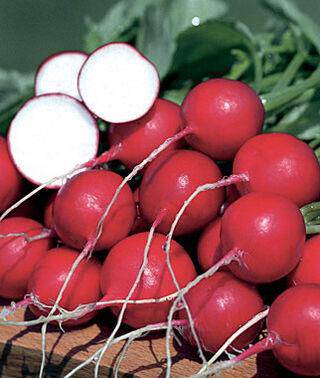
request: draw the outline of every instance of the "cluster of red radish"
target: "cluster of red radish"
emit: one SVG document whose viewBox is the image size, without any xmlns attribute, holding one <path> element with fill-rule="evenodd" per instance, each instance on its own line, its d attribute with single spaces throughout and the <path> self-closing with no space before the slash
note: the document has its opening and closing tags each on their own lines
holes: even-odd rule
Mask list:
<svg viewBox="0 0 320 378">
<path fill-rule="evenodd" d="M 189 92 L 181 106 L 159 97 L 159 78 L 155 67 L 133 47 L 123 43 L 111 43 L 101 47 L 89 55 L 79 52 L 62 52 L 49 57 L 38 69 L 35 82 L 35 96 L 24 104 L 11 123 L 7 139 L 0 139 L 0 210 L 8 217 L 0 222 L 0 296 L 11 299 L 26 298 L 19 304 L 29 305 L 36 316 L 58 311 L 56 299 L 60 291 L 59 307 L 71 311 L 81 305 L 96 304 L 80 318 L 68 319 L 63 325 L 78 325 L 91 319 L 100 308 L 109 306 L 116 316 L 125 308 L 123 322 L 135 328 L 166 321 L 174 302 L 179 313 L 175 324 L 182 325 L 184 336 L 194 345 L 196 335 L 205 351 L 216 352 L 229 337 L 264 308 L 263 300 L 254 285 L 272 282 L 288 276 L 288 289 L 273 302 L 267 320 L 268 337 L 235 358 L 232 363 L 238 362 L 251 353 L 271 348 L 281 363 L 293 372 L 306 375 L 320 375 L 320 235 L 306 241 L 305 224 L 299 208 L 320 198 L 320 172 L 318 160 L 309 146 L 291 135 L 278 133 L 261 134 L 264 118 L 264 107 L 255 91 L 242 82 L 223 79 L 211 79 L 196 86 Z M 46 187 L 52 190 L 43 209 L 42 218 L 47 228 L 27 217 L 41 206 L 41 202 L 29 199 L 10 213 L 6 210 L 23 194 L 23 177 L 40 188 Z M 258 322 L 244 332 L 232 343 L 232 348 L 243 349 L 258 336 L 262 325 Z M 189 234 L 200 235 L 196 257 L 191 255 L 171 236 L 182 238 Z M 98 118 L 111 124 L 106 132 L 110 149 L 97 157 L 99 142 Z M 124 179 L 105 164 L 116 159 L 133 171 Z M 128 182 L 140 171 L 143 175 L 140 187 L 133 192 Z M 223 178 L 221 161 L 233 161 L 232 175 Z M 205 273 L 197 275 L 194 260 Z M 60 293 L 68 276 L 68 284 Z M 193 321 L 189 328 L 190 313 Z"/>
</svg>

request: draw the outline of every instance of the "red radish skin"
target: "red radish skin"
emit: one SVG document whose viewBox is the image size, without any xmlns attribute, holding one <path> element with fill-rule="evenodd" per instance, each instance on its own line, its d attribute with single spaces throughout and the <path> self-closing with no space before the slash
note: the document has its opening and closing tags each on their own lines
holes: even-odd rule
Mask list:
<svg viewBox="0 0 320 378">
<path fill-rule="evenodd" d="M 71 178 L 59 191 L 54 202 L 54 228 L 61 239 L 64 243 L 74 248 L 81 250 L 90 239 L 94 236 L 98 223 L 116 190 L 122 181 L 122 177 L 115 173 L 110 171 L 100 170 L 92 170 L 83 172 Z M 103 250 L 109 248 L 116 243 L 128 235 L 133 225 L 136 214 L 135 205 L 130 187 L 127 184 L 120 193 L 108 216 L 105 220 L 102 233 L 95 247 L 95 250 Z"/>
<path fill-rule="evenodd" d="M 58 192 L 54 192 L 50 194 L 49 198 L 48 198 L 44 208 L 43 218 L 44 224 L 48 229 L 52 229 L 54 228 L 53 219 L 53 211 L 54 203 L 57 193 Z"/>
<path fill-rule="evenodd" d="M 121 123 L 135 120 L 145 115 L 150 109 L 158 96 L 160 85 L 160 81 L 158 73 L 155 67 L 148 59 L 132 46 L 126 43 L 109 43 L 100 47 L 91 53 L 81 69 L 78 80 L 78 88 L 83 101 L 93 114 L 106 121 L 114 123 Z"/>
<path fill-rule="evenodd" d="M 181 129 L 182 121 L 180 114 L 180 106 L 168 100 L 158 98 L 148 113 L 143 117 L 131 122 L 120 124 L 111 124 L 108 130 L 108 138 L 112 151 L 114 151 L 114 159 L 120 160 L 127 168 L 131 169 L 142 161 L 155 149 L 168 138 L 176 134 Z M 184 146 L 181 139 L 167 148 L 174 149 Z"/>
<path fill-rule="evenodd" d="M 103 300 L 107 301 L 115 299 L 125 299 L 134 283 L 142 264 L 143 260 L 145 247 L 149 233 L 145 232 L 127 237 L 115 245 L 110 251 L 103 265 L 101 279 L 101 289 L 104 295 Z M 151 245 L 148 256 L 148 262 L 140 281 L 131 298 L 133 300 L 155 298 L 160 298 L 176 292 L 176 288 L 173 281 L 169 270 L 166 264 L 166 256 L 163 249 L 166 239 L 164 235 L 155 233 Z M 146 325 L 166 321 L 172 302 L 168 301 L 164 302 L 151 304 L 129 304 L 126 309 L 123 322 L 135 328 L 142 327 Z M 196 277 L 196 272 L 192 262 L 187 253 L 177 242 L 173 241 L 172 248 L 170 253 L 171 263 L 178 282 L 182 288 Z M 111 307 L 112 311 L 117 315 L 120 311 L 121 305 Z M 119 281 L 119 274 L 121 278 Z"/>
<path fill-rule="evenodd" d="M 23 202 L 20 206 L 17 207 L 7 215 L 7 218 L 18 217 L 30 218 L 34 220 L 41 221 L 42 217 L 41 210 L 42 212 L 41 205 L 38 198 L 36 201 L 35 197 L 31 198 L 27 201 Z"/>
<path fill-rule="evenodd" d="M 69 96 L 61 94 L 46 94 L 32 98 L 25 103 L 16 114 L 10 125 L 8 133 L 8 146 L 14 163 L 22 175 L 34 184 L 39 185 L 49 182 L 46 187 L 56 189 L 63 185 L 66 177 L 54 181 L 53 178 L 63 175 L 67 176 L 68 172 L 96 157 L 99 143 L 99 131 L 96 120 L 81 102 Z"/>
<path fill-rule="evenodd" d="M 257 290 L 252 286 L 234 277 L 231 273 L 223 272 L 218 272 L 213 276 L 201 281 L 184 296 L 189 306 L 194 322 L 195 329 L 203 347 L 208 351 L 212 352 L 216 352 L 231 335 L 241 326 L 251 319 L 254 315 L 262 310 L 264 306 L 263 302 Z M 232 347 L 239 349 L 243 348 L 258 336 L 261 326 L 261 322 L 256 324 L 238 337 L 233 343 Z M 194 345 L 194 340 L 188 327 L 183 332 L 187 340 Z M 179 312 L 179 319 L 186 319 L 186 312 L 183 310 Z"/>
<path fill-rule="evenodd" d="M 78 91 L 78 87 L 77 83 L 80 70 L 88 55 L 81 51 L 61 51 L 46 58 L 40 65 L 35 76 L 35 95 L 37 96 L 49 93 L 60 93 L 69 95 L 81 101 L 81 97 Z"/>
<path fill-rule="evenodd" d="M 194 148 L 218 160 L 232 160 L 240 147 L 250 138 L 261 132 L 264 119 L 264 108 L 259 97 L 252 88 L 246 84 L 239 81 L 226 79 L 212 79 L 198 85 L 191 90 L 186 97 L 182 105 L 182 115 L 186 126 L 194 132 L 186 137 L 187 142 Z"/>
<path fill-rule="evenodd" d="M 27 286 L 29 278 L 36 264 L 45 256 L 52 245 L 52 241 L 49 237 L 29 242 L 23 237 L 10 237 L 0 238 L 0 296 L 9 299 L 21 299 L 27 292 Z M 14 233 L 25 233 L 30 237 L 39 235 L 43 230 L 43 226 L 39 223 L 31 219 L 20 217 L 4 219 L 0 224 L 0 234 L 3 235 Z"/>
<path fill-rule="evenodd" d="M 221 219 L 221 216 L 207 225 L 205 229 L 202 232 L 199 239 L 197 249 L 197 255 L 198 261 L 202 270 L 205 271 L 207 270 L 219 261 L 223 256 L 220 246 Z"/>
<path fill-rule="evenodd" d="M 298 285 L 311 283 L 316 284 L 320 284 L 320 235 L 317 235 L 306 241 L 302 253 L 302 258 L 298 265 L 295 269 L 288 277 L 288 281 L 290 285 Z"/>
<path fill-rule="evenodd" d="M 250 193 L 230 205 L 222 217 L 221 228 L 221 245 L 222 251 L 225 256 L 232 250 L 239 250 L 243 251 L 239 258 L 241 263 L 233 262 L 228 266 L 232 273 L 243 280 L 255 283 L 265 283 L 274 281 L 285 276 L 293 270 L 300 260 L 305 240 L 305 226 L 303 218 L 299 209 L 293 202 L 286 198 L 278 195 L 265 193 Z"/>
<path fill-rule="evenodd" d="M 209 373 L 215 373 L 223 369 L 231 367 L 252 355 L 266 350 L 271 349 L 281 364 L 294 373 L 305 376 L 320 376 L 320 286 L 316 284 L 303 284 L 291 288 L 282 293 L 272 304 L 267 319 L 267 324 L 268 336 L 239 355 L 229 361 L 217 363 Z"/>
<path fill-rule="evenodd" d="M 231 185 L 226 187 L 226 199 L 222 206 L 220 210 L 221 215 L 224 213 L 228 206 L 234 202 L 241 197 L 241 196 L 235 184 L 233 184 Z"/>
<path fill-rule="evenodd" d="M 136 207 L 136 218 L 133 226 L 131 232 L 131 234 L 134 234 L 142 232 L 147 231 L 150 229 L 150 224 L 143 218 L 140 210 L 140 206 L 139 201 L 140 203 L 139 194 L 139 188 L 138 188 L 134 191 L 133 196 Z"/>
<path fill-rule="evenodd" d="M 218 167 L 210 158 L 196 151 L 182 150 L 166 151 L 149 165 L 143 177 L 140 189 L 140 206 L 142 214 L 151 224 L 161 212 L 166 211 L 165 215 L 157 229 L 163 233 L 167 233 L 177 212 L 188 197 L 198 186 L 210 182 L 214 182 L 221 177 L 221 173 Z M 188 234 L 201 228 L 214 219 L 217 215 L 224 199 L 224 188 L 215 190 L 202 193 L 191 203 L 187 211 L 182 217 L 180 222 L 175 231 L 175 235 Z"/>
<path fill-rule="evenodd" d="M 52 305 L 58 295 L 72 265 L 75 261 L 79 254 L 78 251 L 65 247 L 62 247 L 49 250 L 36 266 L 30 277 L 28 285 L 28 292 L 36 295 L 41 303 L 47 305 Z M 65 291 L 59 304 L 62 308 L 71 311 L 83 304 L 95 302 L 101 298 L 100 285 L 101 266 L 97 259 L 93 257 L 90 260 L 81 262 L 74 273 Z M 92 312 L 78 319 L 68 320 L 62 324 L 65 326 L 77 326 L 87 322 L 94 317 L 96 313 Z M 49 313 L 34 306 L 29 307 L 36 316 L 45 315 Z"/>
<path fill-rule="evenodd" d="M 319 199 L 320 193 L 320 170 L 319 163 L 312 149 L 305 143 L 291 135 L 283 133 L 271 133 L 256 136 L 247 141 L 240 149 L 235 158 L 233 166 L 233 173 L 236 175 L 242 173 L 246 173 L 250 181 L 237 184 L 238 189 L 242 195 L 251 192 L 258 192 L 260 191 L 279 194 L 288 198 L 295 202 L 299 207 Z"/>
<path fill-rule="evenodd" d="M 0 212 L 4 211 L 17 200 L 22 192 L 23 186 L 23 182 L 22 177 L 16 168 L 9 154 L 6 138 L 0 137 L 0 170 L 1 174 L 0 179 Z"/>
</svg>

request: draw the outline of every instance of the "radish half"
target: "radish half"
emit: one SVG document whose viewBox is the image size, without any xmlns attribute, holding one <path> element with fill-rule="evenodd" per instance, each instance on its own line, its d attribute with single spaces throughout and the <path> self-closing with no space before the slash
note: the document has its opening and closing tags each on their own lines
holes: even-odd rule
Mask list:
<svg viewBox="0 0 320 378">
<path fill-rule="evenodd" d="M 78 86 L 80 94 L 86 106 L 97 116 L 106 121 L 115 123 L 128 122 L 140 118 L 150 109 L 158 95 L 160 83 L 158 72 L 155 67 L 149 60 L 133 47 L 125 43 L 109 43 L 99 48 L 92 53 L 83 65 L 79 75 Z"/>
<path fill-rule="evenodd" d="M 66 174 L 78 165 L 82 164 L 95 157 L 98 149 L 99 137 L 98 127 L 94 118 L 84 105 L 77 100 L 69 96 L 61 94 L 47 94 L 30 99 L 18 112 L 11 123 L 8 134 L 8 141 L 9 149 L 15 164 L 22 175 L 35 184 L 40 185 L 49 182 L 52 178 Z M 59 188 L 64 182 L 66 178 L 61 178 L 48 184 L 48 188 Z"/>
<path fill-rule="evenodd" d="M 77 85 L 79 73 L 81 68 L 88 56 L 88 55 L 80 51 L 63 51 L 50 56 L 44 60 L 38 69 L 35 78 L 35 94 L 36 96 L 49 93 L 59 93 L 66 94 L 75 98 L 81 101 L 81 97 L 78 91 L 78 85 Z"/>
</svg>

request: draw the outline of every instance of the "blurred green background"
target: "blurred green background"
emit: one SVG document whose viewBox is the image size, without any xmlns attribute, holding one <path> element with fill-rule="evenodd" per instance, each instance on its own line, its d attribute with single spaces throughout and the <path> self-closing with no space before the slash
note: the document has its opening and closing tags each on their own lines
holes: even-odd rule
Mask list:
<svg viewBox="0 0 320 378">
<path fill-rule="evenodd" d="M 7 69 L 15 69 L 25 72 L 33 71 L 45 57 L 59 50 L 68 49 L 80 49 L 82 45 L 82 38 L 86 29 L 84 18 L 89 15 L 93 20 L 100 20 L 110 6 L 118 0 L 0 0 L 0 67 Z M 261 7 L 259 0 L 225 0 L 230 9 L 228 17 L 233 17 L 245 22 L 254 30 L 261 30 L 268 20 L 270 13 Z M 307 13 L 317 22 L 320 18 L 320 0 L 294 0 L 300 9 Z"/>
</svg>

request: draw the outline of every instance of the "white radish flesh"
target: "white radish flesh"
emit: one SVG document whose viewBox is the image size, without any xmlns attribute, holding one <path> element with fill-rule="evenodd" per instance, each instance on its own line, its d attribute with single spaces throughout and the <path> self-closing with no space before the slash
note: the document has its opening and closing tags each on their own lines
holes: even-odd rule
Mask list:
<svg viewBox="0 0 320 378">
<path fill-rule="evenodd" d="M 38 185 L 43 184 L 58 176 L 66 174 L 74 168 L 95 157 L 97 152 L 99 141 L 99 132 L 95 119 L 82 103 L 72 97 L 61 94 L 49 94 L 32 98 L 18 111 L 9 128 L 8 139 L 9 148 L 14 162 L 21 174 L 30 181 Z M 64 182 L 66 178 L 61 178 L 48 185 L 49 188 L 59 188 Z"/>
<path fill-rule="evenodd" d="M 106 121 L 115 123 L 128 122 L 139 118 L 146 114 L 153 104 L 159 92 L 159 78 L 157 70 L 152 63 L 133 47 L 125 43 L 111 43 L 103 46 L 94 51 L 85 62 L 80 72 L 79 77 L 78 86 L 80 94 L 86 106 L 97 116 Z"/>
<path fill-rule="evenodd" d="M 45 59 L 39 67 L 36 74 L 35 81 L 35 95 L 37 96 L 50 93 L 59 93 L 66 94 L 75 98 L 81 101 L 81 97 L 78 91 L 78 77 L 81 68 L 88 56 L 84 52 L 78 51 L 65 51 L 52 55 Z"/>
</svg>

